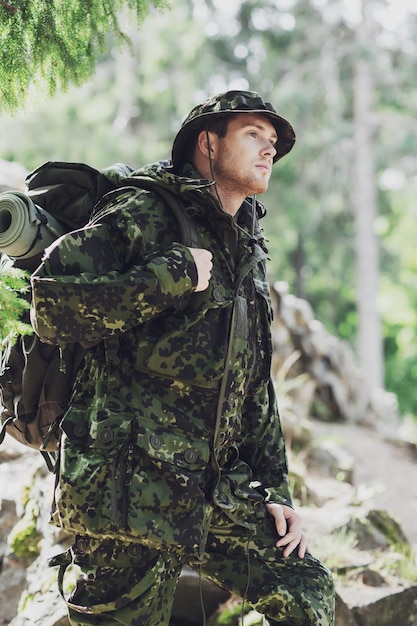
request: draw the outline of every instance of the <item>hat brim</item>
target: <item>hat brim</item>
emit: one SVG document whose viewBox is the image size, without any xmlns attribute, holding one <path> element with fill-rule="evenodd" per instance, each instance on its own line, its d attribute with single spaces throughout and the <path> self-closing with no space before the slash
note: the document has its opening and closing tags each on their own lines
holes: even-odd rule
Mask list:
<svg viewBox="0 0 417 626">
<path fill-rule="evenodd" d="M 273 125 L 276 131 L 278 139 L 275 145 L 276 153 L 273 159 L 274 163 L 289 153 L 295 144 L 296 136 L 294 130 L 288 120 L 271 111 L 263 109 L 240 110 L 234 109 L 234 110 L 212 111 L 203 113 L 180 128 L 174 140 L 172 148 L 172 161 L 175 168 L 181 165 L 186 161 L 187 156 L 183 153 L 191 136 L 200 129 L 203 130 L 205 126 L 205 119 L 218 115 L 222 116 L 239 114 L 239 113 L 263 115 L 269 119 Z"/>
</svg>

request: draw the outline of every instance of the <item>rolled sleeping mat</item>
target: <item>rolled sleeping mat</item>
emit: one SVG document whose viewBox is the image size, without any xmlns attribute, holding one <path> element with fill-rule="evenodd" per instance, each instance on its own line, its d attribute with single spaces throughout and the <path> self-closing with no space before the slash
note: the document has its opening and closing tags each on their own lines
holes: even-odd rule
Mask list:
<svg viewBox="0 0 417 626">
<path fill-rule="evenodd" d="M 0 252 L 5 254 L 17 262 L 37 257 L 56 239 L 66 232 L 65 228 L 51 215 L 34 203 L 29 196 L 18 191 L 0 192 Z"/>
</svg>

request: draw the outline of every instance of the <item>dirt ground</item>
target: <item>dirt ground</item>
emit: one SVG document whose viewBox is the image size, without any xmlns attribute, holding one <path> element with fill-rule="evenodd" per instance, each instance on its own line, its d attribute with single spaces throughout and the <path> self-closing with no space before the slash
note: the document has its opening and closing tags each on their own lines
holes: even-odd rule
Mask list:
<svg viewBox="0 0 417 626">
<path fill-rule="evenodd" d="M 405 534 L 417 552 L 417 454 L 415 448 L 408 444 L 399 442 L 385 436 L 374 429 L 356 424 L 336 423 L 314 423 L 314 434 L 319 437 L 331 438 L 341 446 L 354 459 L 353 484 L 359 498 L 363 500 L 367 508 L 382 509 L 387 511 L 398 520 Z M 333 508 L 337 514 L 337 498 Z M 339 498 L 343 500 L 343 488 Z"/>
</svg>

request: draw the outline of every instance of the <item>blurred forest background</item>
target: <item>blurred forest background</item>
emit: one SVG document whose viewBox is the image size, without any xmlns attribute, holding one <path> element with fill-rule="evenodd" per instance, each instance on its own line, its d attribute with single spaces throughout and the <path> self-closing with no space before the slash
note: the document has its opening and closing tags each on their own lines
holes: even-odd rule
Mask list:
<svg viewBox="0 0 417 626">
<path fill-rule="evenodd" d="M 105 25 L 97 32 L 101 50 L 97 63 L 90 49 L 82 50 L 76 25 L 72 45 L 79 55 L 80 75 L 70 64 L 59 68 L 62 84 L 50 82 L 54 96 L 45 95 L 54 62 L 44 66 L 45 80 L 13 91 L 11 82 L 5 91 L 7 64 L 2 63 L 2 112 L 0 116 L 0 159 L 18 162 L 30 171 L 48 160 L 85 162 L 100 169 L 118 161 L 135 166 L 170 157 L 171 142 L 185 114 L 205 97 L 230 88 L 258 90 L 295 128 L 298 140 L 292 153 L 275 168 L 268 192 L 261 199 L 269 209 L 263 225 L 270 242 L 270 281 L 287 281 L 290 292 L 309 301 L 328 331 L 352 343 L 370 386 L 382 386 L 398 395 L 401 414 L 417 416 L 417 30 L 417 8 L 405 0 L 172 0 L 171 7 L 152 8 L 139 27 L 134 13 L 120 9 L 135 2 L 106 2 L 117 9 L 117 29 Z M 14 58 L 22 60 L 30 81 L 31 59 L 25 59 L 18 38 L 2 26 L 1 45 L 3 52 L 15 41 Z M 1 23 L 11 22 L 14 13 L 6 8 L 32 3 L 0 2 Z M 48 26 L 32 47 L 42 53 L 52 44 Z M 68 7 L 98 5 L 94 2 L 70 1 Z M 120 30 L 127 34 L 131 44 L 123 44 Z"/>
</svg>

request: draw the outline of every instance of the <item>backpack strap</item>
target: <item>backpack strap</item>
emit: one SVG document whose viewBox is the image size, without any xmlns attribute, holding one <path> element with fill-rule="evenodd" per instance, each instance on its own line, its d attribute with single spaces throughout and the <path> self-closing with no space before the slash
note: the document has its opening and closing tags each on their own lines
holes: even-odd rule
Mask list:
<svg viewBox="0 0 417 626">
<path fill-rule="evenodd" d="M 181 238 L 181 242 L 188 247 L 200 247 L 200 242 L 198 232 L 195 223 L 185 210 L 185 203 L 180 200 L 181 196 L 179 194 L 172 191 L 168 187 L 161 184 L 154 179 L 148 176 L 135 176 L 129 178 L 129 183 L 140 188 L 158 193 L 164 201 L 170 208 L 174 214 L 179 224 Z"/>
<path fill-rule="evenodd" d="M 166 202 L 177 218 L 179 224 L 181 236 L 181 243 L 189 247 L 196 248 L 200 248 L 200 241 L 198 232 L 194 221 L 190 217 L 186 211 L 184 206 L 178 200 L 178 196 L 167 190 L 166 188 L 160 186 L 156 188 L 156 190 Z"/>
</svg>

